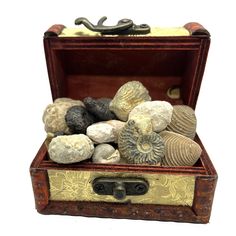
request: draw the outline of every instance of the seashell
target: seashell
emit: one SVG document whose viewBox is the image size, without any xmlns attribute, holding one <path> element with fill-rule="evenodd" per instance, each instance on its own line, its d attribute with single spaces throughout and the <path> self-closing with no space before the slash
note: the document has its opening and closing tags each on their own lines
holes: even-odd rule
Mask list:
<svg viewBox="0 0 236 236">
<path fill-rule="evenodd" d="M 86 130 L 88 126 L 95 122 L 95 119 L 84 107 L 80 106 L 74 106 L 70 108 L 69 108 L 65 116 L 65 120 L 67 125 L 69 128 L 71 133 L 86 133 Z"/>
<path fill-rule="evenodd" d="M 120 155 L 118 150 L 114 150 L 116 149 L 112 146 L 108 144 L 99 144 L 95 149 L 93 154 L 92 159 L 94 163 L 101 163 L 105 164 L 118 163 L 120 160 Z"/>
<path fill-rule="evenodd" d="M 116 119 L 116 117 L 114 113 L 110 111 L 109 106 L 111 99 L 107 98 L 94 99 L 90 97 L 88 97 L 83 100 L 87 110 L 97 118 L 97 120 L 101 120 L 102 121 Z"/>
<path fill-rule="evenodd" d="M 164 155 L 164 144 L 159 134 L 152 132 L 147 134 L 143 134 L 137 126 L 134 120 L 129 120 L 124 127 L 121 132 L 119 136 L 118 143 L 119 150 L 122 158 L 126 159 L 128 163 L 143 164 L 160 164 Z"/>
<path fill-rule="evenodd" d="M 106 143 L 113 142 L 117 139 L 115 133 L 114 129 L 111 125 L 104 122 L 99 122 L 91 125 L 87 128 L 87 132 L 86 133 L 88 137 L 96 143 Z"/>
<path fill-rule="evenodd" d="M 175 132 L 185 136 L 189 138 L 194 139 L 196 132 L 196 128 L 197 122 L 195 114 L 195 111 L 190 107 L 186 105 L 176 105 L 174 106 L 173 107 L 173 112 L 170 124 L 167 126 L 167 130 Z"/>
<path fill-rule="evenodd" d="M 153 131 L 158 132 L 164 130 L 171 121 L 172 114 L 173 110 L 173 108 L 171 104 L 165 101 L 146 101 L 148 102 L 144 102 L 133 108 L 129 115 L 129 120 L 134 120 L 136 121 L 140 119 L 140 116 L 148 116 L 151 118 Z"/>
<path fill-rule="evenodd" d="M 129 113 L 134 107 L 143 102 L 152 100 L 147 89 L 140 82 L 136 81 L 131 81 L 126 83 L 122 86 L 120 88 L 117 92 L 110 104 L 110 110 L 113 111 L 120 120 L 127 121 Z"/>
<path fill-rule="evenodd" d="M 69 129 L 65 121 L 65 116 L 68 109 L 73 106 L 76 105 L 84 106 L 83 102 L 79 100 L 75 100 L 67 98 L 57 98 L 53 104 L 49 104 L 46 108 L 44 112 L 43 117 L 44 127 L 46 132 L 49 133 L 63 132 L 67 134 L 71 134 L 70 133 Z"/>
<path fill-rule="evenodd" d="M 199 158 L 201 154 L 202 150 L 198 143 L 195 142 L 191 139 L 179 134 L 173 132 L 167 131 L 162 131 L 160 134 L 164 142 L 165 148 L 165 157 L 163 160 L 163 165 L 170 166 L 191 166 L 195 164 Z"/>
<path fill-rule="evenodd" d="M 94 152 L 94 148 L 93 143 L 87 136 L 82 134 L 77 134 L 79 135 L 70 135 L 58 136 L 52 139 L 52 140 L 49 145 L 48 152 L 51 160 L 52 160 L 58 163 L 68 164 L 73 163 L 79 162 L 90 158 Z"/>
</svg>

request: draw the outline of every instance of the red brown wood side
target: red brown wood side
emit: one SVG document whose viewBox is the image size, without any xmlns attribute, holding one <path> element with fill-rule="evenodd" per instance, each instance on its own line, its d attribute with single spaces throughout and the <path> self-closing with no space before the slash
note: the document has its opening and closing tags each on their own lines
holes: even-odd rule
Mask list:
<svg viewBox="0 0 236 236">
<path fill-rule="evenodd" d="M 108 167 L 102 166 L 98 167 L 98 166 L 91 164 L 78 165 L 78 168 L 73 165 L 69 165 L 68 167 L 61 167 L 56 164 L 48 162 L 44 163 L 46 158 L 46 146 L 42 145 L 31 166 L 30 170 L 35 197 L 36 208 L 39 213 L 46 214 L 74 215 L 85 216 L 134 219 L 154 220 L 169 221 L 186 222 L 201 223 L 208 223 L 210 218 L 211 211 L 217 179 L 217 174 L 204 148 L 199 139 L 198 141 L 203 149 L 202 165 L 203 165 L 205 172 L 201 171 L 201 167 L 196 167 L 196 172 L 192 171 L 189 167 L 189 171 L 196 175 L 196 180 L 193 207 L 181 206 L 158 205 L 148 204 L 114 203 L 95 202 L 63 201 L 50 201 L 49 184 L 47 174 L 47 169 L 56 169 L 91 170 L 92 166 L 95 172 L 98 168 L 102 169 Z M 157 168 L 155 167 L 157 173 L 159 169 L 166 173 L 173 173 L 172 169 L 167 167 Z M 150 171 L 149 166 L 141 166 L 139 172 L 145 172 Z M 176 168 L 176 172 L 184 174 L 188 170 L 187 166 L 186 169 Z M 119 166 L 113 166 L 112 171 L 122 171 Z M 130 169 L 133 168 L 131 164 Z"/>
</svg>

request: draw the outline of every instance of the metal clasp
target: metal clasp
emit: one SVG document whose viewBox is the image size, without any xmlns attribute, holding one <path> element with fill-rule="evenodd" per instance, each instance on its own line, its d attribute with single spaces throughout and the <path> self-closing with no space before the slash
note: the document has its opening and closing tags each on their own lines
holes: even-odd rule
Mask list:
<svg viewBox="0 0 236 236">
<path fill-rule="evenodd" d="M 142 24 L 138 25 L 134 24 L 132 20 L 128 19 L 122 19 L 118 21 L 117 25 L 111 26 L 107 26 L 103 25 L 104 21 L 108 18 L 104 16 L 98 21 L 97 25 L 92 24 L 88 19 L 84 17 L 80 17 L 75 20 L 75 24 L 78 25 L 82 24 L 87 28 L 92 31 L 99 32 L 104 35 L 131 35 L 146 34 L 150 33 L 150 26 L 146 24 Z"/>
<path fill-rule="evenodd" d="M 139 195 L 143 195 L 148 192 L 148 188 L 149 188 L 148 182 L 143 179 L 135 178 L 97 178 L 93 181 L 92 185 L 94 192 L 100 195 L 112 195 L 118 200 L 124 200 L 127 195 L 131 195 L 135 196 Z"/>
</svg>

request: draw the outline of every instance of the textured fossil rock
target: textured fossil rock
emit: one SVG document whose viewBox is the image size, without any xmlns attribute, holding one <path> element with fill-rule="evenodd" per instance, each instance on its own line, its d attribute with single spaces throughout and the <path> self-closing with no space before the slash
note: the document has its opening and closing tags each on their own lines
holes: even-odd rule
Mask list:
<svg viewBox="0 0 236 236">
<path fill-rule="evenodd" d="M 131 119 L 136 121 L 140 119 L 140 116 L 150 116 L 150 117 L 152 121 L 153 130 L 156 132 L 160 132 L 160 131 L 164 130 L 171 121 L 172 111 L 173 113 L 173 108 L 171 104 L 165 101 L 148 101 L 143 103 L 142 103 L 137 106 L 133 109 L 132 110 L 129 115 L 129 120 Z"/>
<path fill-rule="evenodd" d="M 49 145 L 48 151 L 50 158 L 51 159 L 56 162 L 59 163 L 67 164 L 79 162 L 90 158 L 94 152 L 94 148 L 93 143 L 86 135 L 81 134 L 75 135 L 70 135 L 58 136 L 52 139 L 52 140 Z"/>
<path fill-rule="evenodd" d="M 54 133 L 47 133 L 47 135 L 44 143 L 48 149 L 50 143 L 52 140 L 54 138 L 58 136 L 65 135 L 65 133 L 63 132 L 58 132 Z"/>
<path fill-rule="evenodd" d="M 66 123 L 69 128 L 71 133 L 84 133 L 85 135 L 87 127 L 95 122 L 95 120 L 94 116 L 87 111 L 84 107 L 80 106 L 74 106 L 70 108 L 69 108 L 66 114 L 65 119 Z"/>
<path fill-rule="evenodd" d="M 111 100 L 112 99 L 106 98 L 94 99 L 90 97 L 88 97 L 83 100 L 87 110 L 92 114 L 99 120 L 102 121 L 116 119 L 116 117 L 114 113 L 110 111 L 109 107 Z"/>
<path fill-rule="evenodd" d="M 122 86 L 120 88 L 117 92 L 110 104 L 110 110 L 113 111 L 120 120 L 127 121 L 129 113 L 134 107 L 143 102 L 152 100 L 147 89 L 140 82 L 136 81 L 131 81 L 126 83 Z"/>
<path fill-rule="evenodd" d="M 197 122 L 194 110 L 190 107 L 185 105 L 177 105 L 173 106 L 173 112 L 170 124 L 167 126 L 167 130 L 175 132 L 183 135 L 192 139 L 194 139 L 196 132 L 196 128 Z"/>
<path fill-rule="evenodd" d="M 96 143 L 106 143 L 113 142 L 116 140 L 116 136 L 115 131 L 112 125 L 109 124 L 104 122 L 99 122 L 91 125 L 87 128 L 87 132 L 86 133 L 88 137 Z"/>
<path fill-rule="evenodd" d="M 164 144 L 159 134 L 152 132 L 147 134 L 143 134 L 140 129 L 136 124 L 134 120 L 129 120 L 124 127 L 121 132 L 119 136 L 118 143 L 119 150 L 122 158 L 126 159 L 128 163 L 143 164 L 143 163 L 150 164 L 160 164 L 164 155 Z"/>
<path fill-rule="evenodd" d="M 50 133 L 63 132 L 67 134 L 71 134 L 70 133 L 69 129 L 65 121 L 65 117 L 67 110 L 71 107 L 75 105 L 84 106 L 83 102 L 79 100 L 74 100 L 67 98 L 57 98 L 53 104 L 49 104 L 46 108 L 43 115 L 43 120 L 45 127 L 45 131 Z"/>
<path fill-rule="evenodd" d="M 167 131 L 162 131 L 160 134 L 164 142 L 165 148 L 165 156 L 163 160 L 163 165 L 170 166 L 191 166 L 195 164 L 199 158 L 201 154 L 202 150 L 198 143 L 195 142 L 191 139 L 179 134 L 173 132 Z"/>
<path fill-rule="evenodd" d="M 116 149 L 112 146 L 108 144 L 99 144 L 95 149 L 93 154 L 92 159 L 94 163 L 102 163 L 106 164 L 117 163 L 120 161 L 120 154 L 118 150 L 114 150 Z"/>
</svg>

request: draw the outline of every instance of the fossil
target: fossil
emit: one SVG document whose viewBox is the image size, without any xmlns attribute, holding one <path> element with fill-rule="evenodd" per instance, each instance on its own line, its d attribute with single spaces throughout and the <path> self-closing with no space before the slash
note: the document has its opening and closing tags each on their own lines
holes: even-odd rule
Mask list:
<svg viewBox="0 0 236 236">
<path fill-rule="evenodd" d="M 196 132 L 196 126 L 197 122 L 194 110 L 190 107 L 185 105 L 177 105 L 173 106 L 173 112 L 170 124 L 167 126 L 167 130 L 175 132 L 183 135 L 192 139 L 194 139 Z"/>
<path fill-rule="evenodd" d="M 165 156 L 163 160 L 163 165 L 168 166 L 192 166 L 196 163 L 199 158 L 201 154 L 202 150 L 198 143 L 197 143 L 191 139 L 179 134 L 173 132 L 167 131 L 162 131 L 160 134 L 164 142 L 165 148 Z"/>
<path fill-rule="evenodd" d="M 122 158 L 126 159 L 128 163 L 141 164 L 149 164 L 153 165 L 160 164 L 164 155 L 164 144 L 160 135 L 154 132 L 148 132 L 147 134 L 143 134 L 142 130 L 137 126 L 135 120 L 129 120 L 124 127 L 120 133 L 118 141 L 118 148 L 120 152 Z"/>
<path fill-rule="evenodd" d="M 101 163 L 105 164 L 118 163 L 120 160 L 120 154 L 118 150 L 115 150 L 115 148 L 109 144 L 100 144 L 95 147 L 94 152 L 92 158 L 93 162 L 96 163 Z"/>
<path fill-rule="evenodd" d="M 110 104 L 110 110 L 114 112 L 115 114 L 120 120 L 127 121 L 129 113 L 134 107 L 143 102 L 152 100 L 147 89 L 140 82 L 136 81 L 131 81 L 126 83 L 122 86 L 120 88 L 117 92 Z"/>
</svg>

